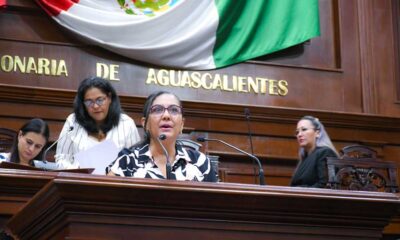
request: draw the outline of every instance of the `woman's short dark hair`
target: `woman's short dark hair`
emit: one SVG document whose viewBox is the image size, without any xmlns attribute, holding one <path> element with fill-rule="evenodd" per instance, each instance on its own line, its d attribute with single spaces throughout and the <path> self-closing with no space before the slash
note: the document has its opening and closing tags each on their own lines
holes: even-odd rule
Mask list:
<svg viewBox="0 0 400 240">
<path fill-rule="evenodd" d="M 150 135 L 146 129 L 148 119 L 149 113 L 150 115 L 150 110 L 156 98 L 163 94 L 172 95 L 176 98 L 179 103 L 179 107 L 180 105 L 182 108 L 182 103 L 180 99 L 174 94 L 170 92 L 166 91 L 157 91 L 148 96 L 144 105 L 143 110 L 143 117 L 145 118 L 144 127 L 143 125 L 144 135 L 144 139 L 133 146 L 133 147 L 142 146 L 143 146 L 150 143 Z M 183 108 L 182 110 L 182 115 L 183 113 Z"/>
<path fill-rule="evenodd" d="M 118 125 L 122 111 L 118 95 L 112 85 L 106 80 L 102 78 L 98 77 L 90 77 L 85 79 L 80 83 L 74 102 L 74 111 L 77 122 L 89 133 L 98 133 L 100 129 L 105 134 L 114 127 Z M 94 119 L 89 115 L 87 110 L 84 104 L 84 98 L 87 91 L 92 88 L 97 88 L 111 99 L 111 103 L 109 107 L 108 113 L 103 123 L 98 127 Z"/>
<path fill-rule="evenodd" d="M 41 135 L 45 138 L 46 142 L 45 145 L 46 145 L 49 139 L 49 128 L 47 123 L 41 119 L 39 118 L 34 118 L 29 121 L 22 126 L 19 130 L 17 135 L 14 140 L 13 146 L 11 150 L 10 159 L 10 161 L 16 163 L 20 163 L 18 148 L 18 136 L 19 132 L 21 132 L 23 136 L 24 135 L 30 132 L 36 133 Z M 44 145 L 41 151 L 40 151 L 38 155 L 33 158 L 34 159 L 42 159 L 45 147 Z M 31 161 L 29 164 L 33 165 L 32 164 Z"/>
</svg>

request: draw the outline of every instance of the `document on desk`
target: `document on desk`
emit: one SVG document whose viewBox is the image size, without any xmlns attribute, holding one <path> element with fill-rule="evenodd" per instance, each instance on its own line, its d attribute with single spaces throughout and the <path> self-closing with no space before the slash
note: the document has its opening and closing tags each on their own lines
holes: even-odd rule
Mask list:
<svg viewBox="0 0 400 240">
<path fill-rule="evenodd" d="M 80 168 L 95 168 L 92 174 L 105 175 L 105 170 L 108 165 L 117 158 L 119 150 L 115 144 L 112 140 L 105 140 L 100 143 L 84 151 L 82 151 L 74 155 L 75 160 L 79 161 Z"/>
</svg>

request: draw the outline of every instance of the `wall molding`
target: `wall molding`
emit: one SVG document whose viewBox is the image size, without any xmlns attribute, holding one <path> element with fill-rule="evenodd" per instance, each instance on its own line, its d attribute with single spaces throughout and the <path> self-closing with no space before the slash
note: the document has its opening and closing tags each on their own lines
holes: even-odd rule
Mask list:
<svg viewBox="0 0 400 240">
<path fill-rule="evenodd" d="M 265 107 L 241 105 L 219 104 L 206 102 L 184 101 L 185 112 L 185 116 L 215 119 L 226 119 L 244 121 L 244 108 L 249 108 L 251 113 L 251 120 L 260 123 L 271 123 L 290 124 L 294 125 L 302 116 L 307 115 L 317 116 L 326 126 L 364 130 L 387 131 L 396 131 L 400 132 L 399 118 L 388 117 L 369 114 L 359 114 L 298 109 L 291 108 Z M 15 85 L 0 84 L 0 101 L 24 104 L 31 104 L 46 105 L 54 107 L 72 107 L 73 100 L 77 91 L 35 87 L 23 87 Z M 125 111 L 140 114 L 146 97 L 137 97 L 120 95 L 122 106 Z"/>
</svg>

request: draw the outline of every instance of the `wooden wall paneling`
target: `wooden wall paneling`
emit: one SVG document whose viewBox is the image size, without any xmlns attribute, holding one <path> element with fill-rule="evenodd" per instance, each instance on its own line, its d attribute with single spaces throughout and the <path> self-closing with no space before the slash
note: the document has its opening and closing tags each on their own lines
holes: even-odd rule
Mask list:
<svg viewBox="0 0 400 240">
<path fill-rule="evenodd" d="M 334 41 L 334 52 L 336 67 L 337 68 L 341 70 L 342 68 L 342 64 L 341 41 L 340 22 L 340 17 L 339 0 L 331 0 L 332 6 L 331 13 L 332 11 L 332 17 L 327 21 L 330 22 L 333 26 L 332 38 Z M 320 3 L 321 5 L 321 0 Z"/>
<path fill-rule="evenodd" d="M 362 107 L 363 103 L 362 100 L 361 79 L 359 54 L 359 37 L 357 33 L 358 29 L 357 20 L 357 8 L 356 1 L 351 1 L 341 0 L 338 2 L 339 8 L 339 13 L 337 34 L 340 40 L 341 64 L 341 89 L 331 89 L 339 96 L 341 96 L 344 105 L 343 112 L 361 113 L 363 111 Z M 328 99 L 324 99 L 325 101 L 329 101 Z"/>
<path fill-rule="evenodd" d="M 253 135 L 254 152 L 263 162 L 267 170 L 287 166 L 293 171 L 297 161 L 297 144 L 293 134 L 293 130 L 297 121 L 301 117 L 297 111 L 288 109 L 281 109 L 250 107 L 252 114 L 250 124 Z M 36 88 L 27 100 L 25 96 L 32 92 L 31 88 L 15 86 L 3 86 L 0 91 L 4 91 L 0 95 L 5 102 L 1 102 L 3 111 L 1 121 L 2 126 L 7 126 L 17 130 L 31 116 L 41 117 L 49 121 L 52 134 L 51 140 L 56 140 L 66 117 L 72 110 L 71 103 L 75 92 Z M 185 102 L 184 106 L 188 109 L 186 113 L 186 128 L 190 137 L 194 140 L 199 136 L 206 136 L 221 139 L 250 152 L 250 147 L 247 132 L 247 125 L 242 112 L 243 106 L 226 106 L 222 104 L 203 104 L 196 102 Z M 347 145 L 358 144 L 374 145 L 380 147 L 390 143 L 394 146 L 398 146 L 399 142 L 399 128 L 397 119 L 370 116 L 368 122 L 363 122 L 364 115 L 352 115 L 346 114 L 313 112 L 309 111 L 305 114 L 317 116 L 324 123 L 338 150 Z M 136 123 L 139 124 L 141 108 L 144 98 L 133 98 L 122 96 L 123 107 L 129 110 L 128 114 L 135 118 Z M 229 156 L 240 155 L 233 150 L 216 143 L 207 143 L 204 150 L 210 154 L 225 155 Z M 290 173 L 283 176 L 274 175 L 265 170 L 267 177 L 279 178 L 281 177 L 289 179 Z M 239 160 L 245 162 L 248 168 L 252 167 L 244 155 Z M 222 167 L 225 162 L 230 162 L 229 157 L 221 157 Z M 234 172 L 234 165 L 230 165 L 229 172 Z M 19 111 L 23 106 L 27 111 Z"/>
<path fill-rule="evenodd" d="M 382 151 L 383 156 L 381 158 L 386 160 L 396 162 L 397 164 L 398 169 L 397 174 L 398 183 L 400 184 L 400 147 L 395 145 L 390 145 L 388 144 L 383 146 Z M 400 231 L 400 218 L 399 220 L 399 233 Z"/>
<path fill-rule="evenodd" d="M 225 155 L 219 154 L 220 158 L 219 171 L 219 178 L 221 182 L 232 182 L 236 183 L 259 184 L 258 167 L 256 163 L 253 163 L 251 158 L 235 155 Z M 294 170 L 294 166 L 287 166 L 280 164 L 281 165 L 266 164 L 264 161 L 263 166 L 265 180 L 267 185 L 288 186 L 290 182 Z"/>
<path fill-rule="evenodd" d="M 363 100 L 363 104 L 364 112 L 369 113 L 375 114 L 379 112 L 378 107 L 378 94 L 376 86 L 375 78 L 377 69 L 375 69 L 374 49 L 373 40 L 373 35 L 376 34 L 375 30 L 371 25 L 374 23 L 367 20 L 374 17 L 373 10 L 373 1 L 358 1 L 359 30 L 360 36 L 360 55 L 362 71 L 362 78 Z"/>
<path fill-rule="evenodd" d="M 376 65 L 377 70 L 376 79 L 379 92 L 378 99 L 379 99 L 379 114 L 384 115 L 395 115 L 400 116 L 400 105 L 395 102 L 397 102 L 396 85 L 396 78 L 398 69 L 398 65 L 396 65 L 396 49 L 395 45 L 400 43 L 400 39 L 396 32 L 396 25 L 394 22 L 393 9 L 397 7 L 390 1 L 379 2 L 381 1 L 375 1 L 374 9 L 375 11 L 375 24 L 374 28 L 376 29 L 374 42 L 375 49 L 378 50 L 378 54 L 375 54 L 375 58 L 382 59 Z M 386 96 L 384 97 L 379 97 L 380 96 Z"/>
<path fill-rule="evenodd" d="M 397 94 L 396 99 L 396 103 L 400 105 L 400 2 L 395 0 L 391 1 L 393 13 L 393 29 L 394 33 L 393 40 L 395 59 L 394 57 L 395 67 L 394 72 L 395 76 L 396 86 L 396 92 Z"/>
<path fill-rule="evenodd" d="M 295 156 L 296 146 L 295 139 L 292 134 L 297 119 L 290 120 L 283 116 L 278 121 L 283 123 L 272 123 L 271 118 L 277 118 L 279 112 L 274 114 L 270 109 L 271 114 L 262 117 L 257 115 L 254 117 L 256 121 L 252 120 L 251 125 L 255 146 L 255 153 L 260 155 L 260 157 L 275 158 L 279 156 L 286 159 L 287 146 L 291 146 L 292 158 Z M 382 144 L 387 142 L 398 143 L 398 133 L 394 132 L 387 132 L 387 130 L 395 128 L 395 122 L 391 122 L 386 118 L 386 124 L 382 118 L 378 118 L 373 122 L 371 117 L 369 124 L 360 125 L 358 129 L 354 128 L 352 121 L 360 121 L 353 118 L 345 119 L 340 119 L 338 115 L 328 120 L 320 118 L 325 124 L 329 133 L 335 142 L 343 141 L 346 143 L 376 143 L 381 138 L 385 140 Z M 222 139 L 237 145 L 248 151 L 250 150 L 247 134 L 247 129 L 246 124 L 241 114 L 235 114 L 236 111 L 241 111 L 241 107 L 232 107 L 232 113 L 224 112 L 226 119 L 203 117 L 192 117 L 190 113 L 187 117 L 187 129 L 194 129 L 193 140 L 204 133 L 197 133 L 202 130 L 219 137 L 218 132 L 225 132 L 227 136 L 222 135 Z M 70 105 L 67 100 L 71 94 L 66 94 L 63 100 L 63 94 L 59 94 L 60 98 L 45 96 L 55 104 L 59 104 L 59 107 L 53 107 L 54 112 L 44 105 L 34 105 L 26 111 L 24 111 L 23 119 L 17 125 L 9 116 L 21 116 L 18 103 L 2 103 L 5 110 L 3 114 L 8 113 L 3 117 L 10 119 L 9 123 L 14 124 L 12 128 L 18 128 L 22 122 L 32 116 L 34 111 L 38 117 L 42 117 L 48 120 L 54 119 L 56 124 L 53 128 L 60 131 L 66 116 L 72 111 L 72 107 L 61 107 Z M 13 95 L 6 96 L 16 101 L 22 101 L 23 91 L 16 91 L 14 88 Z M 143 100 L 133 100 L 126 104 L 133 110 L 140 109 L 140 104 Z M 212 115 L 218 116 L 218 112 L 219 104 L 214 108 L 208 104 L 207 106 Z M 32 95 L 32 100 L 40 102 L 45 102 L 40 95 Z M 188 102 L 187 104 L 192 113 L 197 111 Z M 134 113 L 134 118 L 140 119 L 140 113 Z M 339 126 L 339 123 L 344 126 L 331 128 L 331 125 Z M 274 142 L 283 142 L 282 147 Z M 195 103 L 194 106 L 201 107 L 201 105 Z M 29 106 L 27 101 L 23 106 Z M 289 139 L 288 143 L 283 139 Z M 223 146 L 215 146 L 218 149 Z M 42 94 L 48 93 L 44 90 Z M 48 118 L 50 112 L 52 117 Z M 205 122 L 212 122 L 204 125 Z M 289 111 L 285 115 L 290 115 Z M 58 138 L 56 134 L 53 138 Z M 198 112 L 202 112 L 201 108 Z M 35 92 L 42 92 L 38 90 Z M 382 130 L 378 131 L 380 127 Z"/>
<path fill-rule="evenodd" d="M 37 10 L 37 6 L 35 2 L 35 1 L 17 0 L 7 0 L 6 5 L 7 8 L 10 8 L 14 9 L 14 8 L 22 10 Z"/>
<path fill-rule="evenodd" d="M 360 58 L 362 62 L 362 81 L 364 108 L 366 113 L 372 113 L 385 115 L 400 114 L 399 106 L 394 103 L 397 101 L 396 92 L 396 72 L 399 68 L 395 66 L 396 50 L 395 46 L 399 41 L 396 35 L 396 26 L 393 22 L 395 18 L 391 15 L 394 13 L 393 8 L 396 8 L 392 1 L 375 1 L 358 1 L 359 17 L 360 47 L 361 53 Z"/>
<path fill-rule="evenodd" d="M 60 44 L 60 43 L 72 45 L 82 45 L 82 43 L 56 25 L 50 17 L 36 4 L 34 0 L 7 0 L 7 7 L 2 10 L 2 14 L 0 14 L 0 23 L 1 35 L 0 39 L 15 41 L 20 41 L 42 43 L 50 43 L 48 44 L 56 43 Z M 9 27 L 11 26 L 19 26 L 17 27 Z"/>
</svg>

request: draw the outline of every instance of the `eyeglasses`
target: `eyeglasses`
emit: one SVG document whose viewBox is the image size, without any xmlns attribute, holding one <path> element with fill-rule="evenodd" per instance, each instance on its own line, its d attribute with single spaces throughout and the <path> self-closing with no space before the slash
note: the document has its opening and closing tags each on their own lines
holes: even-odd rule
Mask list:
<svg viewBox="0 0 400 240">
<path fill-rule="evenodd" d="M 299 128 L 301 129 L 296 129 L 295 134 L 295 136 L 298 136 L 300 133 L 305 132 L 311 129 L 314 130 L 314 128 Z"/>
<path fill-rule="evenodd" d="M 93 107 L 94 105 L 95 104 L 99 106 L 101 106 L 106 102 L 104 101 L 108 98 L 106 97 L 100 97 L 95 100 L 94 101 L 89 99 L 88 100 L 84 100 L 83 102 L 85 106 L 89 108 L 89 107 Z"/>
<path fill-rule="evenodd" d="M 153 105 L 150 109 L 150 114 L 156 115 L 160 115 L 164 114 L 165 110 L 168 110 L 168 113 L 173 116 L 178 116 L 176 115 L 182 114 L 182 108 L 179 106 L 175 105 L 171 105 L 167 107 L 165 107 L 161 105 Z"/>
</svg>

